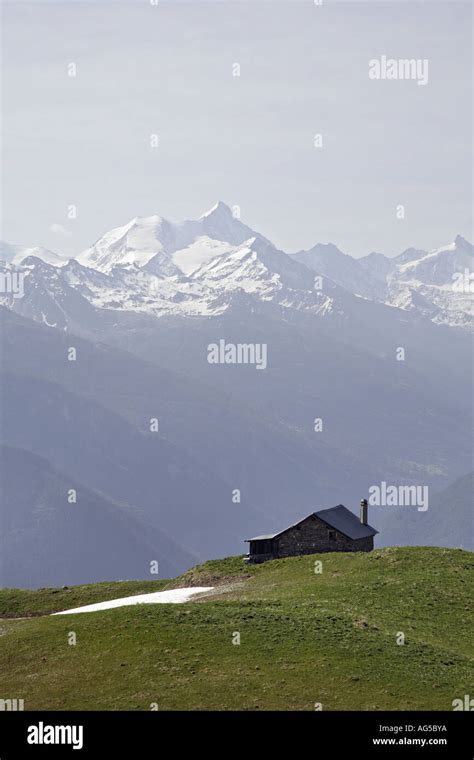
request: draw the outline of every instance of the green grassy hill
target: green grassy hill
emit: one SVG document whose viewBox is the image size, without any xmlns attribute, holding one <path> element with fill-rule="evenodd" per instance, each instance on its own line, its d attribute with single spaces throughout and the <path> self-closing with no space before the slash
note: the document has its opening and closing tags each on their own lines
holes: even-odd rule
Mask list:
<svg viewBox="0 0 474 760">
<path fill-rule="evenodd" d="M 452 709 L 452 700 L 473 692 L 474 646 L 472 634 L 474 555 L 466 551 L 425 547 L 379 549 L 369 554 L 323 554 L 279 560 L 248 567 L 239 557 L 208 562 L 171 581 L 111 583 L 75 587 L 70 589 L 0 590 L 0 697 L 24 698 L 26 709 L 148 709 L 155 702 L 160 710 L 181 709 L 312 710 L 321 702 L 323 710 Z M 215 594 L 182 605 L 145 605 L 71 616 L 47 617 L 49 612 L 118 597 L 187 585 L 215 585 Z M 67 635 L 74 630 L 78 644 L 70 647 Z M 399 631 L 405 633 L 405 645 L 396 644 Z M 317 560 L 322 561 L 322 573 L 314 573 Z M 231 643 L 239 631 L 241 645 Z"/>
</svg>

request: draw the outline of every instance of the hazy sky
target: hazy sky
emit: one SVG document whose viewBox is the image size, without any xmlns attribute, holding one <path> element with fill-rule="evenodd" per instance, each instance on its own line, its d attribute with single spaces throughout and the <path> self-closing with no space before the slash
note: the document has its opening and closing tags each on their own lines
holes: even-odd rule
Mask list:
<svg viewBox="0 0 474 760">
<path fill-rule="evenodd" d="M 112 227 L 124 224 L 133 216 L 157 213 L 172 220 L 197 217 L 220 199 L 241 207 L 241 218 L 285 250 L 293 251 L 330 240 L 357 257 L 375 249 L 392 255 L 409 246 L 431 248 L 451 241 L 457 232 L 471 239 L 472 181 L 472 77 L 471 4 L 459 2 L 337 2 L 333 0 L 293 2 L 160 2 L 154 7 L 149 0 L 34 2 L 3 3 L 3 240 L 28 245 L 41 245 L 70 254 L 79 252 Z M 368 60 L 385 55 L 394 58 L 429 59 L 429 81 L 425 87 L 414 81 L 370 80 Z M 77 206 L 77 219 L 66 218 L 70 204 Z M 159 134 L 159 148 L 150 147 L 150 134 Z M 405 205 L 405 219 L 396 218 L 397 204 Z M 323 147 L 314 147 L 314 134 L 322 133 Z M 77 76 L 67 76 L 69 63 L 77 64 Z M 240 64 L 240 77 L 232 76 L 234 63 Z"/>
</svg>

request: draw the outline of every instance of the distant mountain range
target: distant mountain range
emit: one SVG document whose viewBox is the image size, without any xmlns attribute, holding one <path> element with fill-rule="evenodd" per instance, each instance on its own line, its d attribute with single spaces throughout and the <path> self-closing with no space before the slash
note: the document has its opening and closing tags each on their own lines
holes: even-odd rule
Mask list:
<svg viewBox="0 0 474 760">
<path fill-rule="evenodd" d="M 436 509 L 414 515 L 402 508 L 375 507 L 369 517 L 380 532 L 378 544 L 418 542 L 474 548 L 467 490 L 456 485 L 472 470 L 472 349 L 470 323 L 472 245 L 458 236 L 452 244 L 430 252 L 409 249 L 391 260 L 377 252 L 356 260 L 329 243 L 288 255 L 238 219 L 220 202 L 201 218 L 174 224 L 157 216 L 138 218 L 108 233 L 73 260 L 47 250 L 2 244 L 0 271 L 5 284 L 13 273 L 23 279 L 23 297 L 0 292 L 0 376 L 2 441 L 19 479 L 8 479 L 3 531 L 17 551 L 6 552 L 0 560 L 0 583 L 36 585 L 106 578 L 147 577 L 149 553 L 162 556 L 162 574 L 175 574 L 197 560 L 242 552 L 247 535 L 270 532 L 310 511 L 341 503 L 354 509 L 373 483 L 428 484 Z M 87 495 L 78 534 L 105 513 L 118 542 L 128 529 L 135 539 L 115 550 L 100 531 L 95 548 L 110 560 L 109 569 L 61 550 L 20 566 L 15 556 L 46 540 L 43 526 L 65 516 L 60 507 L 67 484 L 73 482 Z M 266 344 L 269 364 L 263 373 L 246 364 L 209 364 L 208 346 L 221 340 L 234 344 Z M 152 433 L 149 420 L 159 419 L 158 431 Z M 64 546 L 74 537 L 63 528 Z M 68 361 L 69 348 L 76 349 L 76 361 Z M 315 431 L 315 419 L 322 419 L 322 429 Z"/>
<path fill-rule="evenodd" d="M 346 293 L 416 313 L 437 323 L 463 327 L 471 325 L 471 290 L 460 278 L 473 269 L 474 252 L 471 244 L 459 235 L 453 243 L 431 251 L 408 249 L 393 259 L 376 252 L 357 260 L 343 253 L 334 244 L 318 244 L 309 250 L 288 255 L 278 250 L 269 240 L 234 217 L 230 208 L 221 202 L 199 219 L 175 223 L 158 216 L 136 217 L 127 224 L 109 231 L 93 245 L 71 260 L 40 247 L 26 248 L 6 243 L 0 244 L 0 258 L 26 274 L 27 297 L 13 306 L 19 312 L 51 325 L 63 327 L 67 320 L 63 307 L 79 308 L 80 297 L 93 307 L 155 315 L 201 316 L 223 314 L 229 307 L 230 295 L 242 292 L 286 307 L 321 314 L 344 307 Z M 322 284 L 315 283 L 313 272 L 322 277 Z M 1 301 L 11 306 L 8 294 Z"/>
<path fill-rule="evenodd" d="M 0 446 L 1 490 L 3 503 L 0 536 L 1 568 L 1 583 L 5 586 L 53 586 L 58 580 L 71 584 L 132 577 L 143 577 L 150 572 L 151 563 L 159 559 L 158 569 L 165 577 L 174 572 L 175 568 L 196 560 L 173 542 L 171 538 L 137 517 L 132 510 L 87 489 L 54 469 L 46 459 L 19 448 Z M 78 503 L 67 503 L 68 490 L 75 487 L 78 494 Z"/>
</svg>

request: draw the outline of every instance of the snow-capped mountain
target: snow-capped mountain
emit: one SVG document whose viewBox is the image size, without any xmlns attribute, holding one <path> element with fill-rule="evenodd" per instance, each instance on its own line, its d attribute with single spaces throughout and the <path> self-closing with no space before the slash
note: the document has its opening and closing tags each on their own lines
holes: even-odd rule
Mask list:
<svg viewBox="0 0 474 760">
<path fill-rule="evenodd" d="M 421 483 L 439 491 L 471 469 L 470 338 L 468 328 L 472 246 L 461 238 L 432 252 L 412 250 L 392 259 L 376 252 L 356 261 L 332 245 L 317 245 L 300 255 L 287 254 L 234 216 L 222 202 L 198 219 L 173 224 L 157 216 L 138 218 L 108 233 L 76 258 L 58 263 L 38 248 L 16 259 L 17 250 L 5 245 L 0 270 L 1 400 L 4 444 L 45 458 L 64 483 L 73 475 L 91 494 L 90 504 L 106 514 L 108 506 L 124 502 L 138 521 L 154 526 L 158 549 L 163 531 L 187 554 L 207 557 L 240 552 L 242 536 L 288 523 L 315 507 L 346 501 L 353 504 L 376 482 Z M 231 343 L 264 344 L 268 349 L 267 372 L 256 372 L 253 366 L 208 363 L 209 346 L 223 339 Z M 410 540 L 409 532 L 382 509 L 374 519 L 384 544 Z M 422 541 L 442 540 L 437 519 Z M 454 536 L 462 535 L 464 511 L 453 516 Z M 11 503 L 22 504 L 20 479 L 12 485 Z M 230 499 L 234 489 L 242 489 L 242 502 L 237 510 Z M 71 365 L 65 359 L 71 345 L 77 349 L 77 361 Z M 150 418 L 159 418 L 159 433 L 150 434 Z M 400 345 L 406 350 L 406 362 L 395 359 Z M 315 418 L 325 421 L 323 431 L 315 433 Z M 22 294 L 12 292 L 12 282 L 22 285 Z"/>
<path fill-rule="evenodd" d="M 342 252 L 333 243 L 327 244 L 317 244 L 311 249 L 293 254 L 293 258 L 319 274 L 327 277 L 354 294 L 379 301 L 384 292 L 384 289 L 379 278 L 373 276 L 371 271 L 367 268 L 363 268 L 357 260 Z"/>
<path fill-rule="evenodd" d="M 392 259 L 397 264 L 403 264 L 420 259 L 428 253 L 422 249 L 417 249 L 413 247 L 409 247 Z"/>
<path fill-rule="evenodd" d="M 447 288 L 452 287 L 457 275 L 467 269 L 471 269 L 474 262 L 474 253 L 473 246 L 466 240 L 462 236 L 458 235 L 452 244 L 435 249 L 429 252 L 421 252 L 420 256 L 416 258 L 402 261 L 398 266 L 398 279 L 410 282 Z"/>
<path fill-rule="evenodd" d="M 136 217 L 127 224 L 107 232 L 92 246 L 70 261 L 45 249 L 27 249 L 3 243 L 0 253 L 7 265 L 25 276 L 25 299 L 14 299 L 6 292 L 0 302 L 21 313 L 49 324 L 67 326 L 69 312 L 86 313 L 90 307 L 103 310 L 134 312 L 156 316 L 216 316 L 225 312 L 232 302 L 231 295 L 242 291 L 261 304 L 271 302 L 289 309 L 323 314 L 335 311 L 350 316 L 360 298 L 412 313 L 437 323 L 466 328 L 471 324 L 471 272 L 473 268 L 473 246 L 459 235 L 452 244 L 430 251 L 411 248 L 393 259 L 375 252 L 356 260 L 332 244 L 317 244 L 309 250 L 288 254 L 278 249 L 265 237 L 240 221 L 224 203 L 219 202 L 199 219 L 174 223 L 159 216 Z"/>
<path fill-rule="evenodd" d="M 68 262 L 69 257 L 63 256 L 41 246 L 31 247 L 22 246 L 0 241 L 0 261 L 8 262 L 14 264 L 20 264 L 28 257 L 33 256 L 45 262 L 54 266 L 63 266 Z"/>
<path fill-rule="evenodd" d="M 451 244 L 429 251 L 412 251 L 408 257 L 406 252 L 392 261 L 397 265 L 387 276 L 388 294 L 385 302 L 399 308 L 414 310 L 429 316 L 434 322 L 461 327 L 472 327 L 472 296 L 474 292 L 474 250 L 472 245 L 459 234 Z"/>
<path fill-rule="evenodd" d="M 374 252 L 357 260 L 343 253 L 334 244 L 318 245 L 311 249 L 294 254 L 294 258 L 329 278 L 354 294 L 407 311 L 412 311 L 437 323 L 460 327 L 470 327 L 472 318 L 472 294 L 474 290 L 474 255 L 473 246 L 458 234 L 453 243 L 430 251 L 409 248 L 396 257 L 389 258 L 380 253 Z"/>
<path fill-rule="evenodd" d="M 380 253 L 374 252 L 357 260 L 343 253 L 333 244 L 317 245 L 311 249 L 293 255 L 296 259 L 315 271 L 325 275 L 352 293 L 405 310 L 413 311 L 438 323 L 461 327 L 470 327 L 472 315 L 471 297 L 474 287 L 470 288 L 471 275 L 474 271 L 474 259 L 473 246 L 461 236 L 457 236 L 454 242 L 431 251 L 410 248 L 393 258 L 389 258 Z"/>
<path fill-rule="evenodd" d="M 258 235 L 233 215 L 231 210 L 225 203 L 219 202 L 197 220 L 187 220 L 183 222 L 173 223 L 159 216 L 136 217 L 124 226 L 113 229 L 98 240 L 92 247 L 87 249 L 76 257 L 80 264 L 109 274 L 117 265 L 122 267 L 131 265 L 144 266 L 159 253 L 163 260 L 168 256 L 184 273 L 189 273 L 216 255 L 228 252 L 232 246 L 238 246 L 247 239 Z"/>
</svg>

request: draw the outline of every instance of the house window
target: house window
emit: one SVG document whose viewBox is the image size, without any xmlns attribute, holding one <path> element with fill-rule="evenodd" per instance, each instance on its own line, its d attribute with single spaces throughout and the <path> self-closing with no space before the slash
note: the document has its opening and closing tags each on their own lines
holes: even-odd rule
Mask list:
<svg viewBox="0 0 474 760">
<path fill-rule="evenodd" d="M 328 533 L 328 539 L 334 541 L 336 541 L 336 531 L 332 530 L 329 530 Z"/>
</svg>

